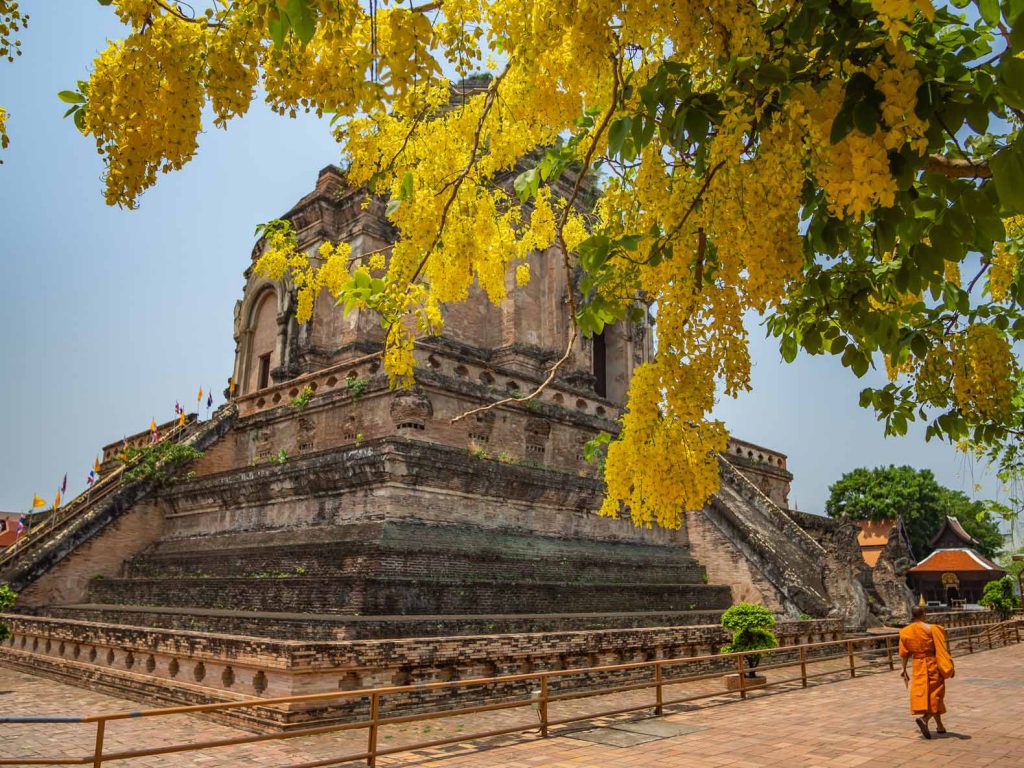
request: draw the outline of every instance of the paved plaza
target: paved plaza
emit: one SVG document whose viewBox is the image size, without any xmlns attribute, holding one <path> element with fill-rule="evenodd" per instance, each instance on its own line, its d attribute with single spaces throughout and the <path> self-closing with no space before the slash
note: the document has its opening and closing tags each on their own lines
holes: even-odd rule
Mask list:
<svg viewBox="0 0 1024 768">
<path fill-rule="evenodd" d="M 877 671 L 852 680 L 839 678 L 809 688 L 760 695 L 745 703 L 723 698 L 700 708 L 671 711 L 661 718 L 606 719 L 554 730 L 551 739 L 531 735 L 504 737 L 380 758 L 379 766 L 421 766 L 425 768 L 667 768 L 788 766 L 955 766 L 959 768 L 1024 765 L 1024 646 L 1015 646 L 957 658 L 957 677 L 948 685 L 948 735 L 925 742 L 919 735 L 908 713 L 904 686 L 896 673 Z M 277 768 L 359 751 L 362 737 L 331 734 L 312 737 L 108 763 L 120 767 L 228 768 L 238 766 Z M 0 711 L 6 714 L 80 714 L 134 709 L 138 705 L 0 667 Z M 128 720 L 109 724 L 106 748 L 112 751 L 245 735 L 236 730 L 201 719 L 181 716 L 154 721 Z M 0 725 L 0 756 L 47 757 L 59 753 L 81 756 L 91 750 L 92 726 L 60 725 Z M 495 715 L 392 726 L 382 730 L 381 748 L 508 725 L 509 712 Z M 552 711 L 554 719 L 580 710 Z M 615 702 L 605 700 L 596 707 L 610 709 Z M 530 717 L 529 709 L 516 711 L 516 717 Z"/>
</svg>

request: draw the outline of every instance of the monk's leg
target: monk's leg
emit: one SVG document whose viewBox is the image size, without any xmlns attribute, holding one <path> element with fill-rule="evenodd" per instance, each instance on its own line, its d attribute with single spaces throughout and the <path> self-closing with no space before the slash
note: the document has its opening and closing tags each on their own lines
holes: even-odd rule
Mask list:
<svg viewBox="0 0 1024 768">
<path fill-rule="evenodd" d="M 934 716 L 936 727 L 936 732 L 942 734 L 947 732 L 942 721 L 940 714 L 935 714 Z"/>
</svg>

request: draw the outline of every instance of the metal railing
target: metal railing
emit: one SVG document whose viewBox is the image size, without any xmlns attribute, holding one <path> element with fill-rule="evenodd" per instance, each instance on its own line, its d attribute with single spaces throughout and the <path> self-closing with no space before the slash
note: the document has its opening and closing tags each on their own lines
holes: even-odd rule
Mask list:
<svg viewBox="0 0 1024 768">
<path fill-rule="evenodd" d="M 32 526 L 26 534 L 0 553 L 0 572 L 17 557 L 50 539 L 56 531 L 66 528 L 69 523 L 95 504 L 102 501 L 123 485 L 124 473 L 140 460 L 135 460 L 117 467 L 102 477 L 89 489 L 79 494 L 58 510 L 52 512 L 36 526 Z M 178 442 L 194 433 L 193 427 L 199 421 L 194 421 L 181 426 L 176 426 L 160 438 L 159 442 Z"/>
<path fill-rule="evenodd" d="M 647 710 L 662 716 L 666 707 L 736 694 L 739 699 L 775 687 L 796 685 L 807 688 L 810 681 L 837 675 L 853 677 L 865 669 L 893 671 L 898 657 L 898 633 L 780 647 L 770 650 L 677 658 L 439 682 L 273 698 L 258 698 L 229 702 L 121 712 L 74 717 L 0 717 L 0 724 L 65 723 L 96 724 L 94 752 L 81 756 L 0 758 L 0 765 L 91 765 L 97 768 L 108 762 L 366 729 L 366 750 L 290 765 L 284 768 L 315 768 L 362 760 L 372 768 L 382 756 L 493 737 L 537 731 L 541 737 L 548 737 L 552 727 Z M 248 707 L 341 700 L 369 700 L 369 718 L 360 721 L 329 724 L 281 732 L 239 735 L 235 737 L 133 750 L 105 751 L 106 724 L 120 720 L 221 712 Z M 535 680 L 536 687 L 527 698 L 404 715 L 381 715 L 383 697 L 426 691 L 478 687 Z M 520 708 L 535 708 L 537 721 L 398 746 L 381 746 L 380 730 L 389 726 Z M 952 629 L 946 633 L 951 652 L 973 652 L 1021 642 L 1021 618 L 1003 622 Z M 548 708 L 555 703 L 653 688 L 655 699 L 597 712 L 552 718 Z M 666 698 L 668 689 L 685 684 L 722 677 L 724 669 L 668 678 L 665 669 L 693 664 L 735 666 L 736 688 Z M 550 682 L 575 675 L 614 672 L 640 672 L 650 670 L 650 679 L 616 686 L 552 693 Z M 751 681 L 743 674 L 750 670 L 747 659 L 786 654 L 791 659 L 757 667 L 757 672 L 799 668 L 799 674 L 767 682 Z M 846 659 L 849 663 L 822 671 L 808 672 L 810 665 Z"/>
</svg>

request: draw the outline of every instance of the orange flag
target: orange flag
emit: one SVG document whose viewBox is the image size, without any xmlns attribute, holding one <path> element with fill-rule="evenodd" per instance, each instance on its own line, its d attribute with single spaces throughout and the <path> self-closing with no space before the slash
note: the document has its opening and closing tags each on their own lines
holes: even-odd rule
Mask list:
<svg viewBox="0 0 1024 768">
<path fill-rule="evenodd" d="M 53 508 L 55 512 L 60 506 L 61 500 L 61 494 L 59 490 L 56 493 L 55 499 Z"/>
<path fill-rule="evenodd" d="M 100 471 L 100 462 L 98 457 L 96 457 L 94 461 L 93 471 L 94 470 L 98 475 Z"/>
<path fill-rule="evenodd" d="M 157 430 L 157 425 L 154 418 L 151 422 L 150 428 L 151 432 L 156 432 Z"/>
<path fill-rule="evenodd" d="M 32 506 L 34 508 L 38 508 L 45 507 L 47 503 L 44 499 L 40 498 L 38 495 L 34 495 Z"/>
<path fill-rule="evenodd" d="M 200 386 L 197 397 L 197 402 L 201 402 L 203 397 L 203 390 Z"/>
</svg>

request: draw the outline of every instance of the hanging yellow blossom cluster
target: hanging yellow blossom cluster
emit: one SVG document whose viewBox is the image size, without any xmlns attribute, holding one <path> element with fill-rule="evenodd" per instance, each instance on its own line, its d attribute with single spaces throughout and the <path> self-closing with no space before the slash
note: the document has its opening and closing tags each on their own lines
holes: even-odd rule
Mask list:
<svg viewBox="0 0 1024 768">
<path fill-rule="evenodd" d="M 13 62 L 16 56 L 21 56 L 21 41 L 15 35 L 27 25 L 29 17 L 21 12 L 19 4 L 16 0 L 0 0 L 0 59 L 5 59 L 9 62 Z M 6 149 L 9 145 L 9 140 L 6 123 L 9 116 L 6 110 L 0 105 L 0 150 Z"/>
<path fill-rule="evenodd" d="M 304 252 L 299 250 L 294 232 L 288 222 L 278 221 L 267 227 L 263 249 L 254 266 L 255 273 L 272 281 L 281 281 L 287 277 L 296 292 L 296 320 L 302 324 L 311 318 L 316 297 L 325 289 L 336 299 L 351 278 L 349 271 L 350 245 L 346 243 L 332 244 L 328 242 L 322 243 L 312 259 Z"/>
<path fill-rule="evenodd" d="M 1015 278 L 1020 264 L 1021 250 L 1024 245 L 1024 216 L 1016 216 L 1003 221 L 1007 240 L 994 246 L 994 257 L 989 270 L 988 278 L 989 292 L 994 301 L 1004 301 L 1008 298 L 1012 284 Z"/>
<path fill-rule="evenodd" d="M 956 402 L 967 418 L 977 421 L 1000 421 L 1006 418 L 1016 391 L 1014 382 L 1017 372 L 1016 362 L 1005 335 L 997 329 L 989 325 L 975 324 L 968 327 L 965 333 L 957 337 L 952 356 L 953 392 Z"/>
</svg>

